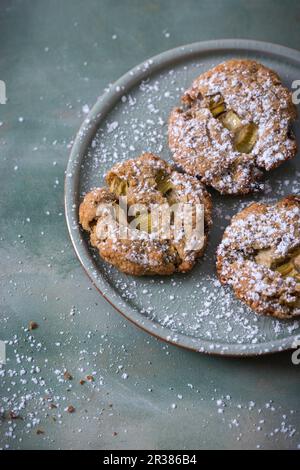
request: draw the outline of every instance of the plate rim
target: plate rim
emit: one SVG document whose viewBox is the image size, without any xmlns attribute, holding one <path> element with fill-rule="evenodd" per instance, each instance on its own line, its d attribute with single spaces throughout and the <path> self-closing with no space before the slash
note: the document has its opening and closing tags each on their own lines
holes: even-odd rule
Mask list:
<svg viewBox="0 0 300 470">
<path fill-rule="evenodd" d="M 237 357 L 244 357 L 264 355 L 293 349 L 293 343 L 299 338 L 299 334 L 293 335 L 286 338 L 255 344 L 222 343 L 218 344 L 214 342 L 175 332 L 143 316 L 126 302 L 116 295 L 120 302 L 127 307 L 125 311 L 114 302 L 114 295 L 110 291 L 111 287 L 102 274 L 98 275 L 95 263 L 91 261 L 88 250 L 83 242 L 83 235 L 78 223 L 78 203 L 80 195 L 77 191 L 80 178 L 80 164 L 101 122 L 122 96 L 148 76 L 154 74 L 163 68 L 198 54 L 216 51 L 232 50 L 237 51 L 248 50 L 280 57 L 294 61 L 300 66 L 300 51 L 273 43 L 246 39 L 219 39 L 192 43 L 167 50 L 144 61 L 127 72 L 114 82 L 110 89 L 99 97 L 80 127 L 76 135 L 70 154 L 66 170 L 64 186 L 64 196 L 65 216 L 69 235 L 76 254 L 84 270 L 96 288 L 107 302 L 125 318 L 146 332 L 165 342 L 190 350 L 215 355 Z M 76 208 L 76 224 L 74 227 L 74 208 Z M 176 340 L 169 336 L 176 335 Z"/>
</svg>

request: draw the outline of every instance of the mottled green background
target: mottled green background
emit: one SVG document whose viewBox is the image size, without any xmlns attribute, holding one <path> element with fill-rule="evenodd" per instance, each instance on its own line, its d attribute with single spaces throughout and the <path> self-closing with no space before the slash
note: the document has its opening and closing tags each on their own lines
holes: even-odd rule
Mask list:
<svg viewBox="0 0 300 470">
<path fill-rule="evenodd" d="M 218 38 L 253 38 L 299 48 L 300 4 L 298 0 L 175 0 L 171 1 L 129 0 L 0 0 L 0 79 L 6 81 L 8 102 L 0 107 L 0 140 L 1 282 L 0 339 L 9 340 L 7 365 L 0 370 L 1 406 L 0 431 L 0 447 L 19 448 L 161 449 L 236 448 L 296 448 L 300 445 L 299 424 L 299 366 L 292 366 L 290 353 L 255 359 L 239 360 L 209 357 L 168 346 L 150 337 L 124 321 L 91 286 L 74 254 L 67 232 L 63 211 L 64 173 L 72 140 L 84 116 L 82 106 L 93 104 L 106 86 L 139 62 L 162 51 L 185 43 Z M 19 413 L 23 419 L 9 421 L 7 413 L 24 402 Z M 94 374 L 94 382 L 80 385 L 78 381 L 89 374 Z M 30 320 L 37 321 L 39 328 L 30 333 L 26 329 Z M 65 368 L 73 375 L 73 381 L 64 381 L 61 377 Z M 77 409 L 70 415 L 64 410 L 70 404 Z M 58 407 L 49 410 L 49 396 Z"/>
</svg>

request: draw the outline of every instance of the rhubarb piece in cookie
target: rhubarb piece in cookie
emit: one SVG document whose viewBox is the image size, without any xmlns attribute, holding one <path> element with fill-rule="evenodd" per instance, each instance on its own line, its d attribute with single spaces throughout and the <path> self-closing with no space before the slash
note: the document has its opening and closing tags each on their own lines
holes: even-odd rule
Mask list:
<svg viewBox="0 0 300 470">
<path fill-rule="evenodd" d="M 250 306 L 256 313 L 268 315 L 279 318 L 293 318 L 300 315 L 300 196 L 288 196 L 274 204 L 253 203 L 234 217 L 225 231 L 222 241 L 217 250 L 217 270 L 221 282 L 232 287 L 237 297 Z"/>
<path fill-rule="evenodd" d="M 94 189 L 86 195 L 80 207 L 79 215 L 82 227 L 89 232 L 91 244 L 98 249 L 100 255 L 103 259 L 123 272 L 133 275 L 152 275 L 156 274 L 167 275 L 176 272 L 186 272 L 192 269 L 196 261 L 204 252 L 211 223 L 211 199 L 203 184 L 193 177 L 176 171 L 165 161 L 150 153 L 145 153 L 138 158 L 116 164 L 106 175 L 107 188 Z M 184 230 L 184 226 L 179 224 L 173 207 L 187 208 L 191 218 L 190 231 Z M 197 232 L 197 218 L 200 214 L 203 231 Z M 185 213 L 180 211 L 181 218 Z"/>
<path fill-rule="evenodd" d="M 172 109 L 169 121 L 169 144 L 175 162 L 189 174 L 200 177 L 203 182 L 224 194 L 245 194 L 262 188 L 261 180 L 265 171 L 270 171 L 296 155 L 297 147 L 292 130 L 292 124 L 297 115 L 290 91 L 283 86 L 277 74 L 263 65 L 251 60 L 229 60 L 200 75 L 182 97 L 184 107 Z"/>
</svg>

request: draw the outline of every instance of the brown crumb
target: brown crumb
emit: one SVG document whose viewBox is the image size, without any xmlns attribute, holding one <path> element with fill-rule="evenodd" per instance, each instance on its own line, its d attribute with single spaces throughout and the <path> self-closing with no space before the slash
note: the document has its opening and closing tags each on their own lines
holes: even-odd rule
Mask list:
<svg viewBox="0 0 300 470">
<path fill-rule="evenodd" d="M 58 406 L 53 403 L 50 403 L 49 408 L 52 409 L 56 409 L 57 407 Z"/>
<path fill-rule="evenodd" d="M 92 375 L 88 375 L 86 378 L 88 381 L 93 382 L 94 381 L 94 377 Z"/>
<path fill-rule="evenodd" d="M 37 329 L 39 325 L 34 321 L 30 321 L 29 324 L 29 330 L 31 331 Z"/>
<path fill-rule="evenodd" d="M 75 411 L 75 407 L 71 405 L 70 404 L 67 408 L 67 412 L 70 413 L 74 413 Z"/>
<path fill-rule="evenodd" d="M 20 419 L 21 421 L 23 418 L 21 416 L 12 411 L 9 411 L 8 415 L 9 419 L 14 420 Z"/>
<path fill-rule="evenodd" d="M 41 435 L 45 433 L 44 432 L 42 429 L 37 429 L 36 433 L 37 435 Z"/>
<path fill-rule="evenodd" d="M 67 371 L 65 371 L 63 375 L 64 379 L 67 380 L 72 380 L 73 378 L 73 376 Z"/>
<path fill-rule="evenodd" d="M 79 381 L 80 385 L 84 385 L 86 382 L 86 381 L 82 379 Z"/>
<path fill-rule="evenodd" d="M 52 397 L 50 395 L 46 395 L 44 398 L 44 400 L 48 401 L 49 402 L 50 402 L 52 401 Z"/>
<path fill-rule="evenodd" d="M 112 435 L 113 435 L 113 437 L 117 436 L 118 434 L 118 433 L 114 431 Z"/>
</svg>

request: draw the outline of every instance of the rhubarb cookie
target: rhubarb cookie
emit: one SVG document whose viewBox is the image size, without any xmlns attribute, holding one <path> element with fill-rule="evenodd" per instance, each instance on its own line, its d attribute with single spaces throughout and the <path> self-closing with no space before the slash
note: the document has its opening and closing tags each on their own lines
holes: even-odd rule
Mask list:
<svg viewBox="0 0 300 470">
<path fill-rule="evenodd" d="M 283 86 L 277 74 L 263 65 L 251 60 L 229 60 L 200 75 L 182 97 L 183 107 L 173 109 L 169 119 L 169 144 L 175 162 L 186 172 L 201 179 L 205 184 L 211 186 L 223 194 L 245 194 L 262 188 L 261 181 L 265 171 L 270 171 L 296 155 L 297 147 L 292 128 L 292 124 L 297 115 L 290 91 Z"/>
<path fill-rule="evenodd" d="M 300 196 L 289 196 L 272 205 L 260 203 L 254 203 L 233 217 L 230 225 L 226 230 L 221 243 L 217 251 L 217 270 L 221 282 L 232 287 L 237 297 L 250 306 L 256 313 L 268 315 L 279 318 L 293 318 L 300 315 Z"/>
<path fill-rule="evenodd" d="M 108 187 L 94 189 L 85 196 L 79 211 L 80 225 L 89 233 L 91 244 L 96 248 L 103 259 L 123 272 L 133 275 L 167 275 L 176 272 L 186 272 L 192 269 L 197 259 L 203 255 L 207 241 L 208 233 L 211 222 L 211 199 L 203 184 L 194 177 L 177 172 L 165 161 L 150 153 L 144 153 L 138 158 L 116 164 L 105 176 Z M 184 222 L 188 219 L 190 223 L 188 231 Z"/>
</svg>

